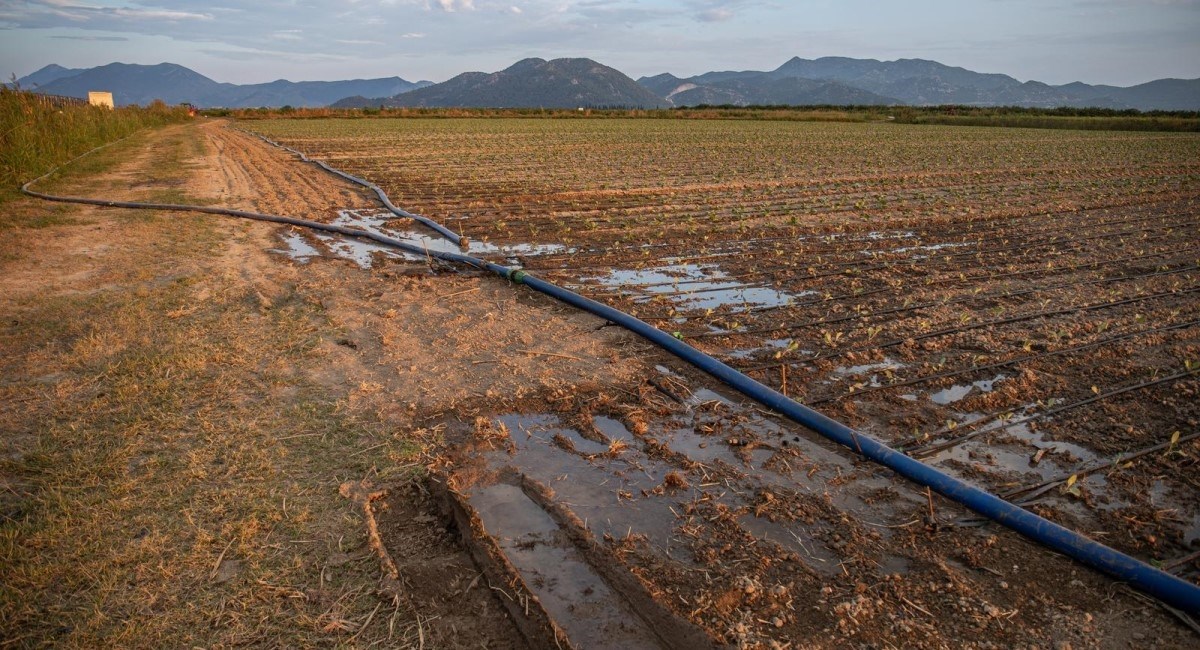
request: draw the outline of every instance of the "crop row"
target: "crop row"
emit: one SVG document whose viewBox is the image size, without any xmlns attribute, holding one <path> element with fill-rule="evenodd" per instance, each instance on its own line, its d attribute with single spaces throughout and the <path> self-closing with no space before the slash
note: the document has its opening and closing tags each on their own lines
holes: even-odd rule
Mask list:
<svg viewBox="0 0 1200 650">
<path fill-rule="evenodd" d="M 1195 492 L 1185 473 L 1200 415 L 1200 300 L 1200 138 L 1194 135 L 850 124 L 715 121 L 452 119 L 444 120 L 264 120 L 253 125 L 265 134 L 381 184 L 398 204 L 497 244 L 560 244 L 553 254 L 514 254 L 528 269 L 653 322 L 765 382 L 886 440 L 920 450 L 933 463 L 994 489 L 1037 499 L 1029 505 L 1071 526 L 1111 532 L 1111 543 L 1147 558 L 1171 561 L 1193 551 L 1195 519 L 1160 513 L 1196 511 Z M 1075 486 L 1052 482 L 1078 468 L 1121 467 L 1121 475 L 1088 470 Z M 1117 453 L 1140 454 L 1138 464 L 1102 464 Z M 1160 446 L 1177 432 L 1175 447 Z"/>
</svg>

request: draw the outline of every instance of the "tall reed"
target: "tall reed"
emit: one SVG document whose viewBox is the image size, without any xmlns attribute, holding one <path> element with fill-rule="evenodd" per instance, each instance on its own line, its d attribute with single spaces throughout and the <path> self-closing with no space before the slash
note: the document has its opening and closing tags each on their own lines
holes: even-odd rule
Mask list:
<svg viewBox="0 0 1200 650">
<path fill-rule="evenodd" d="M 110 109 L 92 106 L 66 98 L 51 98 L 8 87 L 0 87 L 0 204 L 18 195 L 20 184 L 37 177 L 92 148 L 119 139 L 145 127 L 158 126 L 187 119 L 186 108 L 170 107 L 159 100 L 144 108 L 138 106 Z"/>
</svg>

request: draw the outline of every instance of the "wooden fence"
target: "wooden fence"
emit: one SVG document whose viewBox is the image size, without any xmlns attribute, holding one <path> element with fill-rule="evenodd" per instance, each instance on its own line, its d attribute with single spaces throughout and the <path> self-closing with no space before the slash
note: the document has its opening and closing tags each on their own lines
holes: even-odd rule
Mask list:
<svg viewBox="0 0 1200 650">
<path fill-rule="evenodd" d="M 60 108 L 65 106 L 88 105 L 88 100 L 81 98 L 57 95 L 44 94 L 32 92 L 28 92 L 27 95 L 32 101 L 44 107 L 51 108 Z"/>
</svg>

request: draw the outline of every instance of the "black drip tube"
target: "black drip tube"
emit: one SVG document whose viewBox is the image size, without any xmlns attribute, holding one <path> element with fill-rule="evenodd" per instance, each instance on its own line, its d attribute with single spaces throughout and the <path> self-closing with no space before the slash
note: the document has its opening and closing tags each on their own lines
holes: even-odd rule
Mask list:
<svg viewBox="0 0 1200 650">
<path fill-rule="evenodd" d="M 717 379 L 751 399 L 877 463 L 1047 547 L 1101 571 L 1190 615 L 1200 614 L 1200 587 L 1059 525 L 919 461 L 787 397 L 693 347 L 635 317 L 519 270 L 463 254 L 427 250 L 411 243 L 362 230 L 296 218 L 205 206 L 130 202 L 50 195 L 30 190 L 30 186 L 50 173 L 22 185 L 21 192 L 46 200 L 112 207 L 199 212 L 298 226 L 368 240 L 403 251 L 485 270 L 608 320 L 644 338 Z M 343 173 L 319 161 L 313 161 L 333 173 L 374 190 L 394 213 L 411 218 L 419 217 L 394 207 L 379 187 Z M 434 225 L 436 231 L 455 234 L 421 216 Z M 287 149 L 308 161 L 307 157 L 295 150 Z"/>
</svg>

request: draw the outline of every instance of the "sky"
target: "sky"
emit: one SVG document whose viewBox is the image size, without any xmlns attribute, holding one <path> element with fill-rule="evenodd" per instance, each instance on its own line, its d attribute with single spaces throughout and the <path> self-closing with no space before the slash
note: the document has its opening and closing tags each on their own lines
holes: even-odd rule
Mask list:
<svg viewBox="0 0 1200 650">
<path fill-rule="evenodd" d="M 178 63 L 221 82 L 256 83 L 285 78 L 295 81 L 400 76 L 408 80 L 443 81 L 464 71 L 496 72 L 525 57 L 589 57 L 635 77 L 668 72 L 684 77 L 713 70 L 770 70 L 793 57 L 924 58 L 981 72 L 996 72 L 1056 84 L 1078 81 L 1126 86 L 1166 77 L 1200 78 L 1200 0 L 938 0 L 909 2 L 849 0 L 784 1 L 780 0 L 419 0 L 266 0 L 242 3 L 221 0 L 0 0 L 0 74 L 22 76 L 53 62 L 73 69 L 112 63 Z"/>
</svg>

